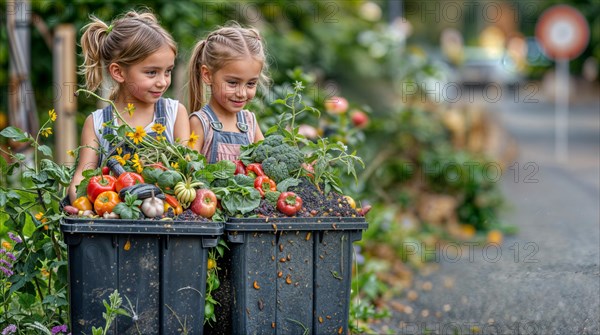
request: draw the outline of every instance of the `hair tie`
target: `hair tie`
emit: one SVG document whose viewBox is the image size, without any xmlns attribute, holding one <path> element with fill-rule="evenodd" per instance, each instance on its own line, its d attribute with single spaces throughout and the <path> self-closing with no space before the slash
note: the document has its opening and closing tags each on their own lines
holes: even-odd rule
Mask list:
<svg viewBox="0 0 600 335">
<path fill-rule="evenodd" d="M 111 23 L 107 28 L 106 31 L 108 35 L 112 30 L 113 28 L 113 26 Z"/>
</svg>

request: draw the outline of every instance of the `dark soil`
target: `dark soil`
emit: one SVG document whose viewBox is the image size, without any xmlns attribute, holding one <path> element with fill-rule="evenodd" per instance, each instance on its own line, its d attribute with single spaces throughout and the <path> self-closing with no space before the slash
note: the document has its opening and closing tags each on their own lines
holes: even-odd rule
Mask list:
<svg viewBox="0 0 600 335">
<path fill-rule="evenodd" d="M 330 216 L 341 217 L 351 217 L 362 216 L 354 209 L 349 204 L 344 196 L 333 192 L 325 195 L 321 192 L 309 181 L 303 178 L 298 186 L 290 187 L 288 191 L 293 192 L 301 198 L 303 202 L 302 208 L 296 215 L 296 217 L 326 217 Z M 249 214 L 250 216 L 269 217 L 288 217 L 263 198 L 258 208 Z M 165 216 L 173 218 L 174 220 L 191 221 L 204 221 L 209 222 L 211 221 L 197 215 L 188 209 L 178 216 L 174 215 L 171 208 Z"/>
<path fill-rule="evenodd" d="M 329 216 L 344 217 L 351 217 L 360 216 L 358 212 L 350 206 L 344 196 L 331 191 L 327 196 L 321 192 L 308 180 L 303 178 L 298 186 L 290 187 L 289 191 L 293 192 L 301 198 L 303 202 L 302 208 L 296 215 L 296 217 L 325 217 Z M 263 199 L 259 207 L 255 210 L 254 214 L 266 217 L 286 217 L 286 215 L 277 210 L 275 206 Z"/>
<path fill-rule="evenodd" d="M 205 218 L 194 213 L 191 209 L 187 209 L 183 211 L 180 215 L 176 216 L 174 213 L 172 208 L 169 208 L 167 213 L 165 213 L 165 217 L 173 218 L 173 220 L 182 221 L 208 222 L 212 222 L 213 221 L 206 218 Z M 162 218 L 156 218 L 159 220 Z"/>
</svg>

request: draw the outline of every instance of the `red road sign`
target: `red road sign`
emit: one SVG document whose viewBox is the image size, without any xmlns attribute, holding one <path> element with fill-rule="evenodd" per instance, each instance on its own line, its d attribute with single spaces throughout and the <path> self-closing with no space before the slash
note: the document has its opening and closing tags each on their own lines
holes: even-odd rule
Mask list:
<svg viewBox="0 0 600 335">
<path fill-rule="evenodd" d="M 553 59 L 565 59 L 570 60 L 576 58 L 584 51 L 588 44 L 590 35 L 589 27 L 587 22 L 583 15 L 576 9 L 567 5 L 556 5 L 546 10 L 541 16 L 536 25 L 535 34 L 538 40 L 547 56 Z"/>
</svg>

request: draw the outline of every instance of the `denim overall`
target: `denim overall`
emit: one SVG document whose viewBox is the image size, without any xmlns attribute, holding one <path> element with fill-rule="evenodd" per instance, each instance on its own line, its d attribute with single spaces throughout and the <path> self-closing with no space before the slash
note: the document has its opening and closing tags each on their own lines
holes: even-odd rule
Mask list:
<svg viewBox="0 0 600 335">
<path fill-rule="evenodd" d="M 236 145 L 238 146 L 251 144 L 247 134 L 249 127 L 243 112 L 241 111 L 236 114 L 237 121 L 236 126 L 242 133 L 222 131 L 223 125 L 218 119 L 216 115 L 209 105 L 205 105 L 202 110 L 208 118 L 209 124 L 213 131 L 213 135 L 210 152 L 210 157 L 206 157 L 210 164 L 217 162 L 219 153 L 224 154 L 226 151 L 226 145 Z"/>
<path fill-rule="evenodd" d="M 154 123 L 164 125 L 165 127 L 166 123 L 165 102 L 163 98 L 160 98 L 155 104 L 155 119 Z M 112 105 L 109 105 L 102 110 L 103 116 L 103 124 L 112 124 L 114 117 L 112 111 Z M 112 128 L 105 126 L 103 130 L 102 136 L 104 137 L 109 134 L 113 134 L 115 132 Z M 109 157 L 113 155 L 115 148 L 112 142 L 111 142 L 107 151 L 106 156 Z M 133 154 L 134 148 L 127 146 L 123 146 L 123 154 L 129 153 Z M 105 155 L 103 150 L 101 150 L 100 155 L 98 162 L 99 167 L 103 160 Z M 146 134 L 155 138 L 159 135 L 154 131 L 152 132 Z"/>
</svg>

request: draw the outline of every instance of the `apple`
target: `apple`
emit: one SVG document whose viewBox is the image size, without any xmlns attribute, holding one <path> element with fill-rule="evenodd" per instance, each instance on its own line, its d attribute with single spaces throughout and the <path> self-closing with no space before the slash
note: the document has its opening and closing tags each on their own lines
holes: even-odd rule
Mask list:
<svg viewBox="0 0 600 335">
<path fill-rule="evenodd" d="M 332 114 L 342 114 L 346 112 L 348 108 L 348 102 L 345 98 L 336 96 L 333 96 L 325 101 L 325 103 L 324 103 L 326 111 Z"/>
<path fill-rule="evenodd" d="M 358 110 L 352 112 L 351 116 L 351 120 L 354 126 L 358 128 L 362 128 L 366 127 L 369 121 L 369 117 L 368 116 L 365 112 Z"/>
<path fill-rule="evenodd" d="M 207 189 L 197 189 L 196 192 L 196 196 L 189 208 L 196 214 L 206 218 L 211 218 L 214 214 L 216 210 L 217 206 L 217 201 L 216 196 L 211 190 Z"/>
</svg>

